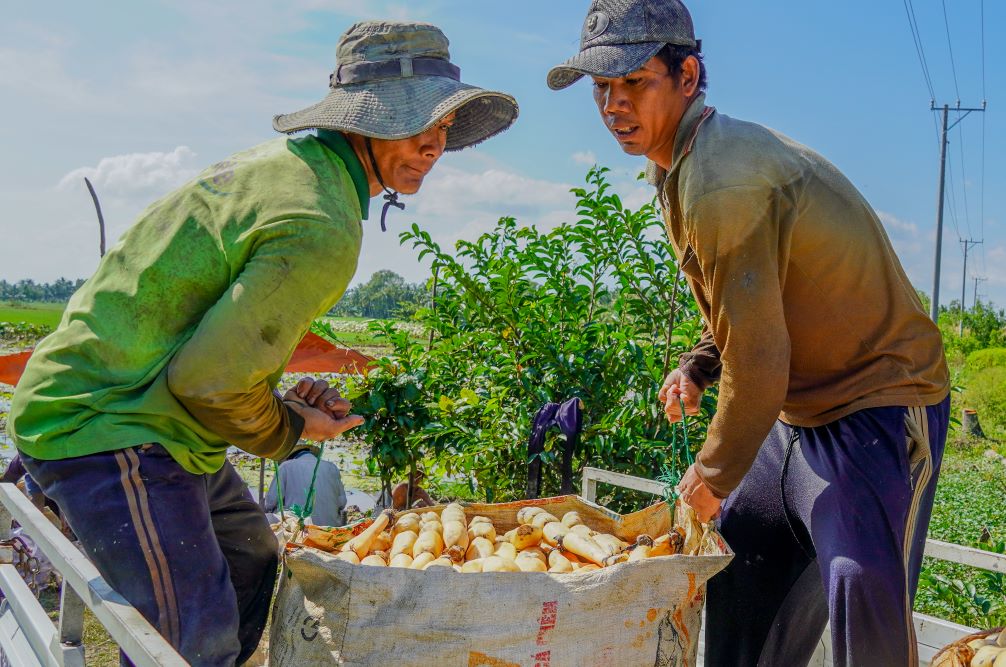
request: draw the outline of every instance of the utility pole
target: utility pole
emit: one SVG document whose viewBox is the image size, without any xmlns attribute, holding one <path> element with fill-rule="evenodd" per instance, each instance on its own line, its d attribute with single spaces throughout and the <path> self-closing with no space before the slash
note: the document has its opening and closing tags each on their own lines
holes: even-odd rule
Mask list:
<svg viewBox="0 0 1006 667">
<path fill-rule="evenodd" d="M 936 247 L 934 267 L 934 284 L 931 303 L 931 317 L 935 323 L 938 319 L 939 309 L 939 296 L 944 205 L 945 175 L 947 140 L 948 131 L 952 129 L 972 112 L 985 112 L 986 102 L 982 102 L 982 108 L 961 108 L 959 99 L 956 106 L 953 110 L 963 114 L 952 124 L 948 126 L 948 115 L 951 107 L 945 103 L 942 107 L 942 124 L 938 197 Z M 931 101 L 931 110 L 936 110 L 935 101 Z"/>
<path fill-rule="evenodd" d="M 974 282 L 974 301 L 973 299 L 974 306 L 977 306 L 978 300 L 978 286 L 980 282 L 983 282 L 989 280 L 985 277 L 980 277 L 976 276 L 973 278 Z"/>
<path fill-rule="evenodd" d="M 961 239 L 960 241 L 963 247 L 964 259 L 962 279 L 962 292 L 960 309 L 959 336 L 963 336 L 963 330 L 965 307 L 965 293 L 967 274 L 967 260 L 970 247 L 982 244 L 981 240 L 976 241 L 971 239 Z"/>
</svg>

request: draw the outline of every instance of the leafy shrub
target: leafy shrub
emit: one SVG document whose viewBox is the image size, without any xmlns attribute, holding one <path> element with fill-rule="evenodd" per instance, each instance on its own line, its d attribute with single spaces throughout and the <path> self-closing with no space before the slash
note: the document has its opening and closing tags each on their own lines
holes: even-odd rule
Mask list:
<svg viewBox="0 0 1006 667">
<path fill-rule="evenodd" d="M 677 354 L 691 347 L 700 334 L 701 323 L 687 287 L 679 277 L 659 214 L 651 203 L 634 212 L 625 208 L 605 180 L 605 168 L 589 171 L 586 188 L 576 188 L 578 221 L 547 232 L 519 226 L 513 218 L 501 218 L 494 229 L 474 242 L 458 241 L 455 254 L 444 250 L 416 225 L 401 237 L 431 261 L 437 287 L 433 307 L 419 310 L 416 317 L 431 333 L 430 340 L 422 341 L 384 329 L 394 352 L 380 363 L 379 371 L 354 381 L 350 389 L 355 410 L 367 417 L 362 434 L 371 446 L 373 464 L 384 479 L 403 474 L 408 462 L 422 456 L 453 480 L 464 480 L 472 496 L 498 502 L 523 496 L 527 462 L 526 445 L 533 416 L 542 404 L 578 395 L 584 402 L 584 428 L 574 470 L 588 464 L 655 479 L 667 468 L 683 469 L 683 452 L 675 460 L 669 447 L 671 432 L 657 400 L 658 389 Z M 701 418 L 691 420 L 691 443 L 700 443 L 716 399 L 707 394 Z M 603 500 L 620 508 L 640 503 L 644 497 L 619 489 Z M 558 472 L 547 465 L 543 492 L 552 494 L 558 490 Z M 559 436 L 550 437 L 543 459 L 553 462 Z"/>
<path fill-rule="evenodd" d="M 965 365 L 965 368 L 968 373 L 975 373 L 991 367 L 1002 367 L 1006 368 L 1006 348 L 999 347 L 975 351 L 968 355 Z"/>
<path fill-rule="evenodd" d="M 45 337 L 53 331 L 52 327 L 42 324 L 37 324 L 25 322 L 0 322 L 0 341 L 19 343 L 33 343 Z"/>
<path fill-rule="evenodd" d="M 964 395 L 966 406 L 977 410 L 986 435 L 997 437 L 1006 436 L 1006 367 L 991 366 L 971 374 Z"/>
</svg>

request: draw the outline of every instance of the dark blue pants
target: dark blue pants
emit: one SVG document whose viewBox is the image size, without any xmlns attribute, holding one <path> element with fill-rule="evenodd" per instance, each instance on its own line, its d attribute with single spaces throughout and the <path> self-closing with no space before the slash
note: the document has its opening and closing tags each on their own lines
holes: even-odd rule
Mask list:
<svg viewBox="0 0 1006 667">
<path fill-rule="evenodd" d="M 56 461 L 37 460 L 23 455 L 25 466 L 47 495 L 57 502 L 88 556 L 109 584 L 144 615 L 190 664 L 197 665 L 239 665 L 255 651 L 266 621 L 278 565 L 277 544 L 263 513 L 230 463 L 214 474 L 194 475 L 182 469 L 160 445 L 145 446 Z"/>
<path fill-rule="evenodd" d="M 751 470 L 723 506 L 719 530 L 736 555 L 731 564 L 709 582 L 705 642 L 706 667 L 795 667 L 807 665 L 830 617 L 835 667 L 904 667 L 918 664 L 911 612 L 949 419 L 949 399 L 929 408 L 888 407 L 863 410 L 817 429 L 794 427 L 778 422 L 764 443 Z"/>
</svg>

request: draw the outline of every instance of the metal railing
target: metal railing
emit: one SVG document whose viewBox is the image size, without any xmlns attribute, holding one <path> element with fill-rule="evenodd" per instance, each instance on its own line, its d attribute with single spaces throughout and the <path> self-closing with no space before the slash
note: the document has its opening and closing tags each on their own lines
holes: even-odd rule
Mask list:
<svg viewBox="0 0 1006 667">
<path fill-rule="evenodd" d="M 0 664 L 13 666 L 82 667 L 85 663 L 83 636 L 85 607 L 91 610 L 115 642 L 137 667 L 180 666 L 188 664 L 142 615 L 107 584 L 95 567 L 13 484 L 3 483 L 0 487 L 0 589 L 4 597 L 0 604 Z M 19 523 L 24 534 L 31 538 L 62 578 L 58 625 L 51 620 L 14 565 L 14 551 L 10 528 L 12 519 Z"/>
<path fill-rule="evenodd" d="M 973 628 L 921 613 L 915 613 L 914 618 L 920 659 L 924 665 L 943 647 L 966 635 L 978 631 Z M 965 565 L 995 572 L 1006 572 L 1006 556 L 937 540 L 927 539 L 924 555 L 938 560 Z M 656 481 L 591 467 L 585 467 L 582 474 L 581 497 L 596 503 L 598 482 L 631 489 L 663 497 L 664 484 Z M 830 633 L 825 632 L 811 666 L 816 667 L 826 667 L 831 665 L 831 650 Z"/>
</svg>

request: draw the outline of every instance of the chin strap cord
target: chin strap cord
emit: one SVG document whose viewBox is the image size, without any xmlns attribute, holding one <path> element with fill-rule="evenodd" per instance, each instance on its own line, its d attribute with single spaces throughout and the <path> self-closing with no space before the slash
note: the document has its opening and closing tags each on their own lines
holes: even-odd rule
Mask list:
<svg viewBox="0 0 1006 667">
<path fill-rule="evenodd" d="M 405 203 L 398 201 L 399 193 L 388 188 L 384 183 L 372 149 L 371 139 L 368 136 L 365 141 L 370 162 L 375 175 L 384 192 L 383 198 L 386 202 L 383 207 L 380 221 L 382 232 L 386 232 L 386 218 L 389 208 L 394 207 L 404 211 Z"/>
</svg>

